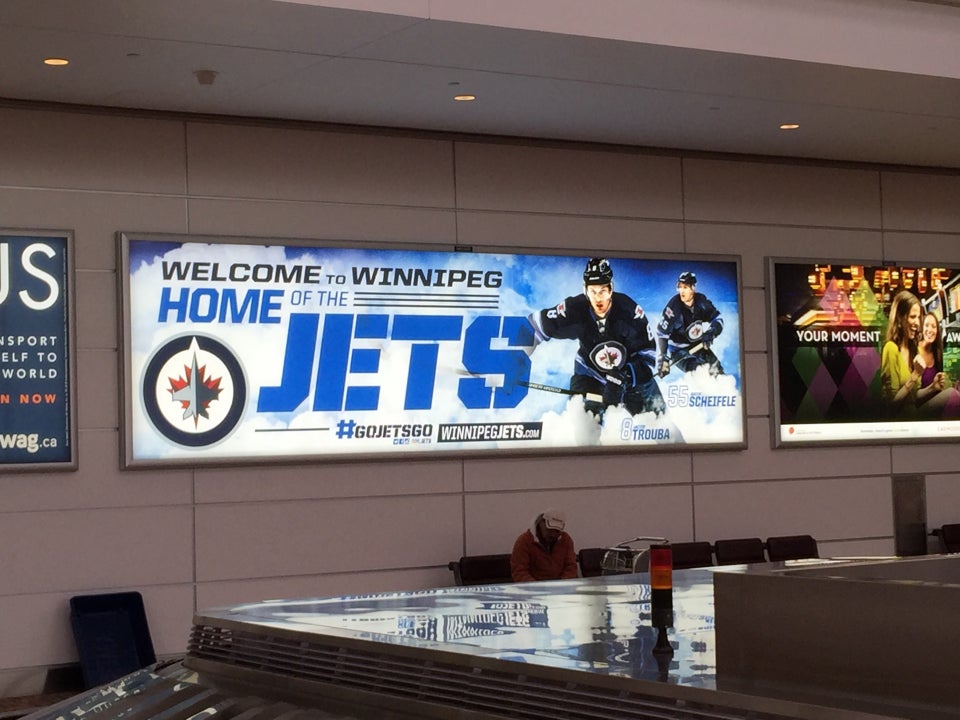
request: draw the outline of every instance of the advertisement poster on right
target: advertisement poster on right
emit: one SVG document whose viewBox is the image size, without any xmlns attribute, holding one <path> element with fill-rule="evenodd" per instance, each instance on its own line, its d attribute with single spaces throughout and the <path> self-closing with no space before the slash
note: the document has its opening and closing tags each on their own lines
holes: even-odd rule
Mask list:
<svg viewBox="0 0 960 720">
<path fill-rule="evenodd" d="M 960 267 L 926 265 L 869 265 L 833 260 L 809 261 L 769 259 L 773 362 L 773 393 L 776 445 L 950 440 L 960 437 Z"/>
</svg>

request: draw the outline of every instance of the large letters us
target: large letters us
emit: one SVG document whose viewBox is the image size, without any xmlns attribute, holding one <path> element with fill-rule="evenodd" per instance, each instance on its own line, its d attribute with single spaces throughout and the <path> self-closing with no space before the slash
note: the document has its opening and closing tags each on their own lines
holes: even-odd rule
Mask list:
<svg viewBox="0 0 960 720">
<path fill-rule="evenodd" d="M 70 462 L 71 458 L 68 355 L 69 351 L 69 317 L 66 293 L 67 271 L 67 239 L 62 237 L 29 237 L 0 235 L 0 463 L 7 466 Z"/>
</svg>

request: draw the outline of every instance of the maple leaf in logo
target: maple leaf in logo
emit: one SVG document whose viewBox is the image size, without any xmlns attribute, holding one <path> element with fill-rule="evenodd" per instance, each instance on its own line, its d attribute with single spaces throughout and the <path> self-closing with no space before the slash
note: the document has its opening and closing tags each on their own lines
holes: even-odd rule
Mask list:
<svg viewBox="0 0 960 720">
<path fill-rule="evenodd" d="M 618 367 L 620 360 L 620 353 L 614 348 L 606 347 L 597 355 L 597 361 L 601 366 L 609 368 Z"/>
<path fill-rule="evenodd" d="M 220 383 L 222 378 L 210 379 L 204 377 L 207 366 L 198 366 L 196 353 L 194 353 L 191 367 L 184 366 L 186 378 L 169 378 L 172 400 L 180 402 L 183 409 L 183 419 L 192 418 L 196 428 L 200 417 L 209 419 L 208 408 L 212 401 L 218 399 L 221 390 Z"/>
</svg>

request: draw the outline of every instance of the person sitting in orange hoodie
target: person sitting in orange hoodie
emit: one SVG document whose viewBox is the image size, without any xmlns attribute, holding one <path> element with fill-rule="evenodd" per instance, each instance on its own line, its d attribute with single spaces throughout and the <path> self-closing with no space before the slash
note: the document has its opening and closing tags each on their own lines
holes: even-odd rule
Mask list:
<svg viewBox="0 0 960 720">
<path fill-rule="evenodd" d="M 565 516 L 562 511 L 550 508 L 536 516 L 528 529 L 523 532 L 516 540 L 512 550 L 510 562 L 512 579 L 516 582 L 577 578 L 578 574 L 573 540 L 569 534 L 565 532 Z"/>
</svg>

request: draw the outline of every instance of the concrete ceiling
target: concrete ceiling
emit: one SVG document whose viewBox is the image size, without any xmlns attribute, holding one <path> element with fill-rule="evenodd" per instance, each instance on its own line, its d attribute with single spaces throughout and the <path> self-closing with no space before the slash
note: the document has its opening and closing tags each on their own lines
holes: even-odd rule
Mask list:
<svg viewBox="0 0 960 720">
<path fill-rule="evenodd" d="M 45 102 L 593 142 L 696 151 L 711 151 L 960 169 L 960 7 L 909 0 L 672 0 L 594 0 L 585 16 L 583 0 L 484 0 L 357 0 L 353 2 L 254 0 L 1 0 L 0 5 L 0 99 Z M 50 55 L 70 58 L 69 66 L 51 69 L 40 62 Z M 215 70 L 212 84 L 200 84 L 196 71 Z M 453 102 L 458 91 L 477 95 L 475 103 Z M 726 31 L 738 23 L 751 23 L 741 35 Z M 798 131 L 779 130 L 784 122 L 800 123 Z M 726 13 L 709 17 L 714 7 Z"/>
</svg>

